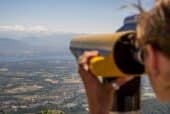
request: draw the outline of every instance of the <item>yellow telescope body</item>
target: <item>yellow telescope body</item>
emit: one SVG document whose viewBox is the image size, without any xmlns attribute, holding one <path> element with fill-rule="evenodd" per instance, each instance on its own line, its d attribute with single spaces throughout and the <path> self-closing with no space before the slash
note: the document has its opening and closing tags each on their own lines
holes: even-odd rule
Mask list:
<svg viewBox="0 0 170 114">
<path fill-rule="evenodd" d="M 96 75 L 97 76 L 101 76 L 104 78 L 116 77 L 131 76 L 138 76 L 143 73 L 144 73 L 144 68 L 140 61 L 140 56 L 138 59 L 138 54 L 135 47 L 135 32 L 131 31 L 127 31 L 125 32 L 119 32 L 107 34 L 87 35 L 78 36 L 78 37 L 72 39 L 70 45 L 70 49 L 72 53 L 76 58 L 77 59 L 86 51 L 96 50 L 99 52 L 99 56 L 95 57 L 90 60 L 89 67 L 92 73 Z"/>
</svg>

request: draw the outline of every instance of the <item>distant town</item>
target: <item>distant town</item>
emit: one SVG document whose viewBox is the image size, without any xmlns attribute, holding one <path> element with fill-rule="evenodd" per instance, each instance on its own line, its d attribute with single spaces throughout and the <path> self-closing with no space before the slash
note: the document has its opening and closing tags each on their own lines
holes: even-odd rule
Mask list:
<svg viewBox="0 0 170 114">
<path fill-rule="evenodd" d="M 76 114 L 76 112 L 83 112 L 80 114 L 86 113 L 88 108 L 86 100 L 85 93 L 82 83 L 77 73 L 76 69 L 76 65 L 73 59 L 69 60 L 62 58 L 61 59 L 43 60 L 31 60 L 8 62 L 1 62 L 0 65 L 0 113 L 18 114 L 25 113 L 32 113 L 34 114 L 39 111 L 45 109 L 59 109 L 70 114 L 72 113 Z"/>
<path fill-rule="evenodd" d="M 86 96 L 84 88 L 81 80 L 79 76 L 78 77 L 76 62 L 71 56 L 68 57 L 60 55 L 61 56 L 51 57 L 49 60 L 49 57 L 38 58 L 34 59 L 34 58 L 25 59 L 19 58 L 15 60 L 9 61 L 2 61 L 1 59 L 0 66 L 0 114 L 36 114 L 43 110 L 60 110 L 68 114 L 88 114 L 88 108 Z M 161 114 L 157 112 L 170 110 L 169 105 L 162 105 L 158 102 L 152 99 L 155 97 L 148 81 L 147 76 L 143 76 L 142 81 L 141 92 L 142 108 L 143 114 L 150 114 L 150 112 L 157 111 L 153 114 Z M 155 110 L 154 106 L 159 106 L 158 110 Z"/>
</svg>

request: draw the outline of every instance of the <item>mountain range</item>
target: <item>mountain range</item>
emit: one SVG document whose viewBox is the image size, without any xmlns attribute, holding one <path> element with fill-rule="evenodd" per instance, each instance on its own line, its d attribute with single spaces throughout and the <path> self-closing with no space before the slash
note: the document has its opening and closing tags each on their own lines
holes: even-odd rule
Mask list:
<svg viewBox="0 0 170 114">
<path fill-rule="evenodd" d="M 2 32 L 0 32 L 0 55 L 7 56 L 16 56 L 25 55 L 29 56 L 38 55 L 55 55 L 60 53 L 64 53 L 68 54 L 69 52 L 69 43 L 72 38 L 79 34 L 67 33 L 53 33 L 49 34 L 45 33 L 14 33 L 16 34 L 12 33 L 9 32 L 9 34 Z"/>
</svg>

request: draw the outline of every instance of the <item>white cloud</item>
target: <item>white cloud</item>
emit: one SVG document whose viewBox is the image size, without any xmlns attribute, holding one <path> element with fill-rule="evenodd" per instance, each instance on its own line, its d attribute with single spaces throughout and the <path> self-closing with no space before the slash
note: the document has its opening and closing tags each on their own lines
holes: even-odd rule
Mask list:
<svg viewBox="0 0 170 114">
<path fill-rule="evenodd" d="M 30 26 L 18 25 L 0 25 L 0 31 L 9 31 L 24 32 L 46 32 L 50 30 L 46 27 L 39 25 Z"/>
<path fill-rule="evenodd" d="M 33 26 L 28 29 L 31 31 L 38 32 L 42 32 L 49 31 L 48 28 L 47 28 L 43 26 L 37 25 L 38 26 Z"/>
<path fill-rule="evenodd" d="M 25 29 L 23 26 L 19 25 L 3 25 L 1 26 L 0 24 L 0 31 L 24 31 Z"/>
</svg>

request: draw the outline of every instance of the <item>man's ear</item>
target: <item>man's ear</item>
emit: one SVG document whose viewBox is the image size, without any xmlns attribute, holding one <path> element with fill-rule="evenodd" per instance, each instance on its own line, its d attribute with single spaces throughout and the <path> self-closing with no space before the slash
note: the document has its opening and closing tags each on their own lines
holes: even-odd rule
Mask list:
<svg viewBox="0 0 170 114">
<path fill-rule="evenodd" d="M 151 46 L 152 45 L 148 45 L 146 46 L 147 54 L 147 63 L 145 63 L 149 65 L 147 65 L 149 68 L 150 72 L 152 76 L 155 76 L 159 74 L 159 62 L 158 51 Z"/>
</svg>

